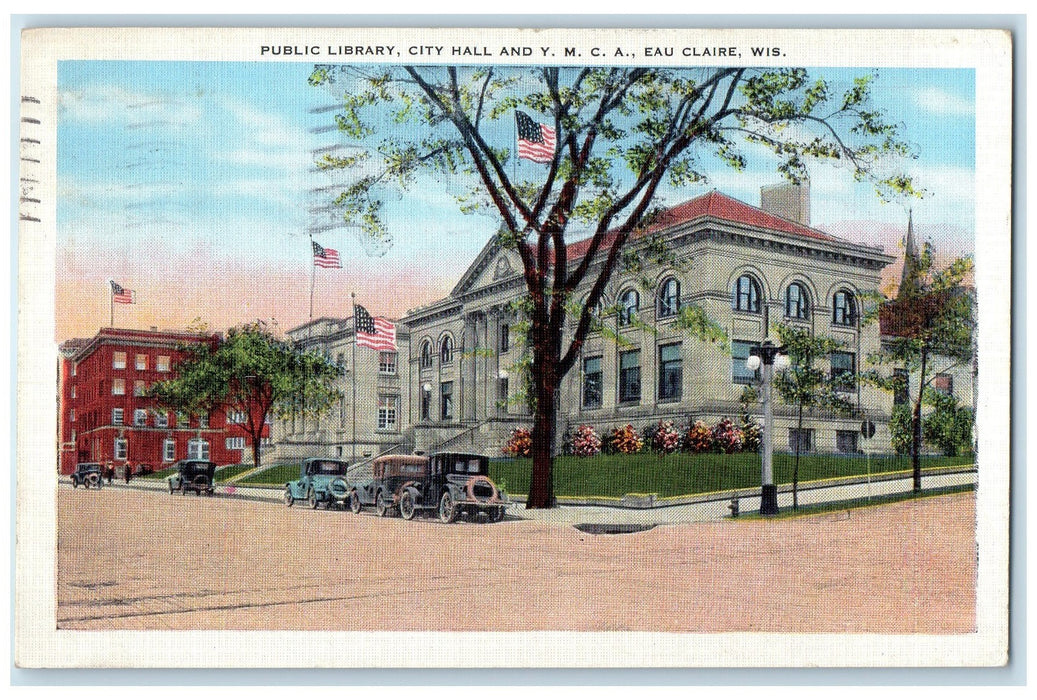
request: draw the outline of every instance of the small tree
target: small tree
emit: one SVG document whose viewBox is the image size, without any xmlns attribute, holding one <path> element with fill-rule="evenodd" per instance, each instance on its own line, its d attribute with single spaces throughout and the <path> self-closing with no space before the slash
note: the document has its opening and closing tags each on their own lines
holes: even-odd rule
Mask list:
<svg viewBox="0 0 1037 700">
<path fill-rule="evenodd" d="M 879 305 L 866 316 L 881 318 L 884 338 L 882 350 L 868 357 L 871 363 L 905 370 L 917 378 L 917 389 L 912 393 L 895 372 L 890 378 L 875 371 L 867 373 L 866 378 L 877 386 L 891 391 L 908 389 L 912 407 L 911 448 L 914 492 L 921 492 L 921 470 L 920 457 L 923 440 L 922 406 L 933 377 L 971 361 L 973 354 L 974 330 L 974 306 L 972 297 L 963 285 L 974 268 L 971 257 L 957 258 L 942 270 L 936 268 L 932 246 L 926 243 L 921 254 L 917 256 L 909 246 L 905 256 L 905 271 L 897 298 Z"/>
<path fill-rule="evenodd" d="M 960 406 L 954 397 L 930 389 L 926 393 L 925 402 L 933 406 L 933 410 L 925 419 L 923 425 L 923 437 L 926 442 L 939 448 L 945 456 L 952 457 L 972 449 L 972 433 L 973 413 L 970 408 Z"/>
<path fill-rule="evenodd" d="M 224 339 L 214 345 L 200 344 L 185 348 L 185 358 L 176 367 L 177 377 L 155 383 L 149 392 L 161 406 L 191 414 L 202 412 L 236 412 L 244 416 L 242 427 L 251 439 L 254 465 L 261 466 L 261 443 L 263 430 L 268 416 L 284 417 L 292 413 L 316 416 L 325 413 L 341 395 L 332 385 L 339 375 L 340 369 L 319 353 L 298 351 L 292 344 L 273 335 L 261 321 L 229 330 Z"/>
<path fill-rule="evenodd" d="M 775 375 L 774 386 L 784 403 L 797 407 L 797 436 L 802 436 L 804 409 L 818 408 L 844 414 L 852 413 L 853 405 L 841 395 L 840 389 L 844 381 L 842 377 L 832 377 L 816 365 L 818 360 L 829 357 L 831 353 L 842 347 L 841 343 L 829 337 L 816 335 L 809 329 L 782 323 L 777 326 L 777 331 L 782 347 L 791 360 L 789 368 Z M 801 440 L 797 438 L 795 446 L 795 457 L 793 475 L 793 508 L 798 510 L 798 481 L 801 447 Z"/>
</svg>

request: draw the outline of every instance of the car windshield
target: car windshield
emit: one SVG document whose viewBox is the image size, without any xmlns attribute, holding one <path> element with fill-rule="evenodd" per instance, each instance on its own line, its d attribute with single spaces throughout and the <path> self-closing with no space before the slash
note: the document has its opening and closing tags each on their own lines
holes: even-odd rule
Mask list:
<svg viewBox="0 0 1037 700">
<path fill-rule="evenodd" d="M 314 474 L 337 475 L 345 475 L 347 464 L 343 462 L 331 460 L 322 460 L 311 462 L 309 468 L 309 473 Z"/>
<path fill-rule="evenodd" d="M 478 458 L 458 458 L 454 460 L 453 472 L 463 474 L 467 473 L 474 474 L 480 473 L 480 468 L 481 460 Z"/>
</svg>

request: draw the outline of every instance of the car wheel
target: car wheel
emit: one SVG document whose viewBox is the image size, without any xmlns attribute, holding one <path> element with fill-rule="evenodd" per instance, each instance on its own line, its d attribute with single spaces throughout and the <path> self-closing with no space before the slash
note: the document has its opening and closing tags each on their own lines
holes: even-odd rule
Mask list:
<svg viewBox="0 0 1037 700">
<path fill-rule="evenodd" d="M 413 495 L 410 491 L 406 491 L 400 496 L 399 506 L 400 514 L 403 519 L 408 521 L 413 519 L 415 514 L 415 504 Z"/>
<path fill-rule="evenodd" d="M 77 480 L 73 479 L 72 481 L 73 489 L 78 488 L 78 484 L 79 485 Z"/>
<path fill-rule="evenodd" d="M 291 491 L 290 487 L 286 486 L 284 494 L 284 502 L 287 507 L 292 507 L 295 501 L 295 499 Z"/>
<path fill-rule="evenodd" d="M 318 499 L 314 490 L 310 489 L 307 496 L 308 503 L 311 509 L 317 509 L 320 502 Z"/>
<path fill-rule="evenodd" d="M 349 497 L 349 508 L 353 514 L 357 514 L 361 513 L 362 509 L 362 504 L 359 497 L 358 493 L 355 491 L 351 491 Z"/>
<path fill-rule="evenodd" d="M 440 500 L 439 507 L 439 517 L 442 523 L 451 523 L 455 521 L 457 517 L 457 509 L 453 499 L 449 492 L 444 492 Z"/>
<path fill-rule="evenodd" d="M 377 496 L 376 501 L 376 512 L 379 517 L 387 517 L 389 509 L 389 505 L 386 498 L 384 491 L 380 491 Z"/>
</svg>

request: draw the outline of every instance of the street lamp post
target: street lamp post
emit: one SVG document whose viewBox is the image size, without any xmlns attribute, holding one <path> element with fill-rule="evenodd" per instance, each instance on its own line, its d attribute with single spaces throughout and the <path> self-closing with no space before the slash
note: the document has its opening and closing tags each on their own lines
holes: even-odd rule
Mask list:
<svg viewBox="0 0 1037 700">
<path fill-rule="evenodd" d="M 762 462 L 760 515 L 771 516 L 778 514 L 777 491 L 773 476 L 773 421 L 772 390 L 773 374 L 775 367 L 780 371 L 788 367 L 789 363 L 787 355 L 780 354 L 784 347 L 774 345 L 768 338 L 759 346 L 752 348 L 745 367 L 754 372 L 762 367 L 763 383 L 763 396 L 762 400 L 764 413 Z"/>
</svg>

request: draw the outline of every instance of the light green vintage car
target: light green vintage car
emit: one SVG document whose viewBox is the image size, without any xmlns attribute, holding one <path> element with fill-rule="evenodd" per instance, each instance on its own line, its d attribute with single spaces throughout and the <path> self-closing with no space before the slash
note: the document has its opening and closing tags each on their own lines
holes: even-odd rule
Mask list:
<svg viewBox="0 0 1037 700">
<path fill-rule="evenodd" d="M 349 465 L 346 461 L 328 458 L 311 457 L 304 460 L 300 467 L 300 478 L 285 484 L 284 501 L 289 508 L 297 501 L 305 500 L 310 507 L 315 509 L 322 504 L 327 508 L 334 506 L 345 507 L 350 491 L 350 487 L 346 474 Z"/>
</svg>

